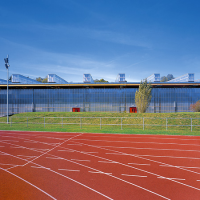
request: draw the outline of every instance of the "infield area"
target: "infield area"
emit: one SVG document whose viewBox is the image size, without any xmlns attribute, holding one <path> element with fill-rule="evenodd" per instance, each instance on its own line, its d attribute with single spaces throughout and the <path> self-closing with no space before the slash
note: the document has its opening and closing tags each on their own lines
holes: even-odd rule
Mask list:
<svg viewBox="0 0 200 200">
<path fill-rule="evenodd" d="M 140 135 L 75 133 L 43 132 L 0 131 L 0 199 L 88 199 L 134 199 L 139 200 L 144 199 L 146 200 L 167 199 L 195 200 L 200 198 L 200 136 Z"/>
</svg>

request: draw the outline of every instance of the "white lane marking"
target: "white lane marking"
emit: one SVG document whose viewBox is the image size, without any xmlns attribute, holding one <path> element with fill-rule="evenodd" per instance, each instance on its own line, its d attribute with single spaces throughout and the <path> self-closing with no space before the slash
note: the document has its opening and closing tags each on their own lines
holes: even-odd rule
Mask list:
<svg viewBox="0 0 200 200">
<path fill-rule="evenodd" d="M 134 186 L 146 191 L 161 197 L 165 199 L 170 200 L 170 199 L 157 193 L 147 189 L 140 186 L 127 181 L 117 177 L 110 174 L 105 174 L 111 177 L 126 183 Z M 81 166 L 85 167 L 94 171 L 97 171 L 99 173 L 105 173 L 101 171 L 85 165 L 78 163 L 75 162 L 64 158 L 62 158 L 62 159 L 76 164 Z M 92 155 L 92 156 L 97 157 L 99 156 Z"/>
<path fill-rule="evenodd" d="M 105 153 L 105 154 L 118 155 L 122 155 L 124 154 L 116 153 Z"/>
<path fill-rule="evenodd" d="M 189 168 L 200 169 L 200 167 L 193 167 L 183 166 L 179 166 L 171 165 L 165 164 L 167 165 L 160 165 L 158 166 L 167 167 L 176 167 Z"/>
<path fill-rule="evenodd" d="M 16 164 L 8 164 L 0 163 L 0 165 L 9 165 L 16 166 Z"/>
<path fill-rule="evenodd" d="M 2 143 L 4 143 L 12 145 L 16 145 L 14 146 L 9 147 L 12 148 L 21 148 L 30 150 L 40 152 L 38 153 L 42 153 L 41 150 L 42 149 L 30 148 L 29 148 L 21 146 L 18 145 L 5 142 Z M 4 153 L 5 153 L 5 152 L 4 151 Z M 9 155 L 9 154 L 8 153 L 8 155 Z"/>
<path fill-rule="evenodd" d="M 196 180 L 199 181 L 200 181 L 200 180 Z"/>
<path fill-rule="evenodd" d="M 148 177 L 146 176 L 135 175 L 127 174 L 120 174 L 124 176 L 128 176 L 141 177 Z"/>
<path fill-rule="evenodd" d="M 23 148 L 25 147 L 19 146 L 10 146 L 10 148 Z"/>
<path fill-rule="evenodd" d="M 1 147 L 6 147 L 4 146 L 0 146 Z"/>
<path fill-rule="evenodd" d="M 22 142 L 35 143 L 40 143 L 49 145 L 53 145 L 53 146 L 58 144 L 60 143 L 49 143 L 38 141 L 32 140 L 27 138 L 19 137 L 12 136 L 10 137 L 15 138 L 27 140 L 29 141 L 24 141 Z"/>
<path fill-rule="evenodd" d="M 41 167 L 35 166 L 31 166 L 32 168 L 43 169 L 49 169 L 51 168 Z"/>
<path fill-rule="evenodd" d="M 82 161 L 85 162 L 83 161 L 90 162 L 90 160 L 82 160 L 76 159 L 72 159 L 70 160 L 78 161 Z"/>
<path fill-rule="evenodd" d="M 39 136 L 34 138 L 43 138 L 54 139 L 61 140 L 65 140 L 65 138 L 60 138 L 48 137 L 43 136 Z"/>
<path fill-rule="evenodd" d="M 58 159 L 58 160 L 62 158 L 50 157 L 45 157 L 48 159 Z"/>
<path fill-rule="evenodd" d="M 97 152 L 89 152 L 81 151 L 81 153 L 86 153 L 90 154 L 95 153 L 99 153 Z"/>
<path fill-rule="evenodd" d="M 158 161 L 155 161 L 150 159 L 144 158 L 137 155 L 131 154 L 129 154 L 117 151 L 104 148 L 102 148 L 98 146 L 90 145 L 82 143 L 83 144 L 87 146 L 89 146 L 99 148 L 104 150 L 113 151 L 114 151 L 118 153 L 123 153 L 125 155 L 133 156 L 134 157 L 139 158 L 150 161 L 161 164 L 166 164 Z M 121 163 L 118 162 L 118 164 L 125 166 L 145 172 L 149 174 L 156 175 L 154 176 L 160 177 L 160 175 L 144 170 L 128 165 Z M 172 179 L 168 179 L 174 182 L 179 183 L 181 185 L 183 185 L 194 189 L 200 191 L 200 189 L 177 181 Z M 200 174 L 200 173 L 189 170 L 182 168 L 177 168 L 180 169 L 187 171 L 192 172 L 196 174 Z M 107 160 L 111 161 L 113 160 L 111 160 L 97 156 L 93 155 L 90 156 L 96 157 L 98 158 Z"/>
<path fill-rule="evenodd" d="M 146 165 L 150 166 L 150 164 L 146 164 L 134 163 L 129 163 L 127 164 L 139 165 Z"/>
<path fill-rule="evenodd" d="M 200 146 L 200 145 L 196 144 L 187 144 L 173 143 L 156 142 L 138 142 L 124 141 L 115 141 L 103 140 L 99 140 L 85 139 L 73 139 L 76 140 L 80 140 L 91 141 L 95 141 L 93 142 L 98 141 L 100 141 L 114 143 L 129 143 L 144 144 L 162 144 L 166 145 L 170 144 L 169 145 L 173 144 L 178 145 L 195 146 Z"/>
<path fill-rule="evenodd" d="M 67 169 L 58 169 L 58 170 L 71 171 L 80 172 L 80 170 Z"/>
<path fill-rule="evenodd" d="M 195 158 L 197 157 L 184 157 L 170 156 L 162 156 L 148 155 L 141 155 L 137 154 L 133 154 L 131 155 L 143 156 L 147 157 L 145 156 L 150 157 L 162 157 L 173 158 L 186 159 L 200 159 L 200 157 Z"/>
<path fill-rule="evenodd" d="M 115 164 L 119 162 L 111 161 L 99 161 L 97 162 L 106 163 L 114 163 Z"/>
<path fill-rule="evenodd" d="M 26 157 L 29 158 L 33 158 L 38 156 L 32 156 L 20 155 L 16 155 L 19 156 Z"/>
<path fill-rule="evenodd" d="M 39 143 L 36 141 L 25 141 L 23 142 L 32 143 Z"/>
<path fill-rule="evenodd" d="M 63 141 L 63 142 L 56 146 L 51 149 L 50 149 L 39 156 L 35 158 L 34 159 L 27 162 L 24 166 L 35 160 L 48 153 L 58 147 L 70 140 L 83 134 L 83 133 L 76 135 L 68 139 Z"/>
<path fill-rule="evenodd" d="M 125 137 L 120 137 L 124 135 L 125 134 L 118 134 L 118 138 L 122 139 L 123 138 L 127 139 L 128 138 L 134 139 L 138 138 L 143 140 L 144 139 L 148 138 L 151 139 L 156 139 L 161 140 L 168 139 L 166 140 L 170 139 L 175 140 L 173 139 L 180 140 L 193 140 L 197 141 L 196 137 L 195 139 L 192 139 L 190 138 L 195 136 L 184 136 L 189 138 L 183 139 L 179 138 L 175 136 L 173 136 L 170 138 L 168 138 L 160 137 L 160 135 L 157 137 L 153 136 L 149 137 L 148 136 L 147 134 L 136 134 L 141 137 L 130 136 L 132 137 L 127 136 Z M 84 137 L 96 137 L 101 138 L 99 137 L 108 138 L 112 138 L 116 136 L 108 136 L 100 135 L 96 136 L 88 135 Z"/>
<path fill-rule="evenodd" d="M 20 141 L 12 140 L 0 140 L 0 142 L 2 141 L 5 142 L 3 141 L 10 142 L 18 142 Z"/>
<path fill-rule="evenodd" d="M 43 151 L 48 151 L 50 149 L 43 149 L 33 148 L 29 148 L 30 150 Z"/>
<path fill-rule="evenodd" d="M 184 180 L 186 179 L 176 178 L 172 178 L 160 176 L 161 177 L 156 177 L 162 179 L 175 180 Z"/>
<path fill-rule="evenodd" d="M 66 145 L 72 145 L 81 146 L 83 145 L 77 144 L 68 144 Z"/>
<path fill-rule="evenodd" d="M 86 185 L 84 185 L 84 184 L 77 181 L 71 178 L 59 173 L 59 172 L 54 171 L 50 169 L 47 169 L 50 171 L 61 176 L 70 180 L 80 185 L 93 191 L 93 192 L 97 192 L 96 193 L 101 195 L 108 199 L 113 200 L 113 199 L 96 190 Z M 37 163 L 32 163 L 35 164 Z"/>
<path fill-rule="evenodd" d="M 125 147 L 111 146 L 99 146 L 105 148 L 105 147 L 109 148 L 107 147 L 112 148 L 127 149 L 133 149 L 144 150 L 148 150 L 163 151 L 178 151 L 185 152 L 183 151 L 190 152 L 200 152 L 199 150 L 190 150 L 176 149 L 167 149 L 153 148 L 148 148 L 142 147 L 144 148 L 139 147 L 141 148 L 137 147 Z"/>
<path fill-rule="evenodd" d="M 60 151 L 71 152 L 75 152 L 74 151 L 70 150 L 57 150 Z"/>
<path fill-rule="evenodd" d="M 108 173 L 99 171 L 87 171 L 90 173 L 105 174 L 106 175 L 112 175 L 112 173 Z"/>
<path fill-rule="evenodd" d="M 15 174 L 0 167 L 0 169 L 16 177 L 30 185 L 37 189 L 51 198 L 55 200 L 57 199 L 55 198 L 40 188 L 36 186 L 24 179 Z"/>
</svg>

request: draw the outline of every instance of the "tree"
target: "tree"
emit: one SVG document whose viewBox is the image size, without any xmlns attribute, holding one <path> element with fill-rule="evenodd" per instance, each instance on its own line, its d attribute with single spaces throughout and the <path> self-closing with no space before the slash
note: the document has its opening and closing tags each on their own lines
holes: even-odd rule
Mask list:
<svg viewBox="0 0 200 200">
<path fill-rule="evenodd" d="M 200 100 L 195 103 L 190 105 L 190 110 L 194 111 L 195 112 L 200 112 Z"/>
<path fill-rule="evenodd" d="M 137 92 L 136 90 L 135 97 L 135 102 L 137 109 L 139 113 L 145 113 L 150 103 L 152 95 L 151 97 L 151 89 L 152 91 L 151 84 L 149 83 L 147 83 L 147 79 L 145 79 L 143 83 L 142 80 L 139 86 L 139 90 Z"/>
<path fill-rule="evenodd" d="M 174 79 L 175 78 L 172 74 L 168 74 L 167 77 L 168 81 Z"/>
<path fill-rule="evenodd" d="M 44 83 L 47 83 L 48 82 L 48 78 L 47 77 L 45 78 L 38 77 L 37 79 L 36 77 L 36 81 Z"/>
<path fill-rule="evenodd" d="M 169 79 L 165 76 L 164 76 L 162 77 L 161 78 L 161 82 L 167 82 L 168 80 Z"/>
<path fill-rule="evenodd" d="M 47 77 L 43 79 L 42 82 L 43 83 L 47 83 L 48 82 L 48 78 Z"/>
<path fill-rule="evenodd" d="M 172 74 L 169 74 L 166 76 L 161 77 L 161 82 L 166 82 L 175 78 Z"/>
<path fill-rule="evenodd" d="M 100 79 L 95 79 L 94 82 L 109 82 L 105 80 L 103 79 L 102 79 L 98 80 Z"/>
<path fill-rule="evenodd" d="M 35 81 L 42 82 L 43 79 L 40 77 L 39 77 L 35 79 L 37 80 Z"/>
</svg>

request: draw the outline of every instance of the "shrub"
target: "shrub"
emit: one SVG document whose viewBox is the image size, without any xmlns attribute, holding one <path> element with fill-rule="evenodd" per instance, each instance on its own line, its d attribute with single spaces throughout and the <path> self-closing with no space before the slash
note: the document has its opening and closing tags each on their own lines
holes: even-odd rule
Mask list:
<svg viewBox="0 0 200 200">
<path fill-rule="evenodd" d="M 190 110 L 194 111 L 195 112 L 200 112 L 200 100 L 195 103 L 190 105 Z"/>
</svg>

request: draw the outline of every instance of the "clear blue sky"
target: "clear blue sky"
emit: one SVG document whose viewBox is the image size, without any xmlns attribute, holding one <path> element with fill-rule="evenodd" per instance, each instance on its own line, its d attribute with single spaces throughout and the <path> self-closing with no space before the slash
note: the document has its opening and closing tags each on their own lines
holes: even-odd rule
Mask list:
<svg viewBox="0 0 200 200">
<path fill-rule="evenodd" d="M 198 0 L 31 0 L 2 0 L 0 6 L 0 79 L 6 79 L 6 69 L 4 65 L 4 59 L 9 53 L 10 59 L 10 74 L 21 74 L 32 78 L 43 77 L 51 73 L 56 74 L 70 82 L 83 82 L 83 73 L 90 73 L 94 79 L 98 79 L 103 78 L 109 81 L 114 81 L 118 73 L 126 73 L 126 81 L 139 81 L 147 77 L 153 73 L 159 73 L 163 76 L 168 74 L 172 74 L 177 77 L 186 73 L 195 73 L 195 79 L 200 79 L 200 1 Z"/>
</svg>

